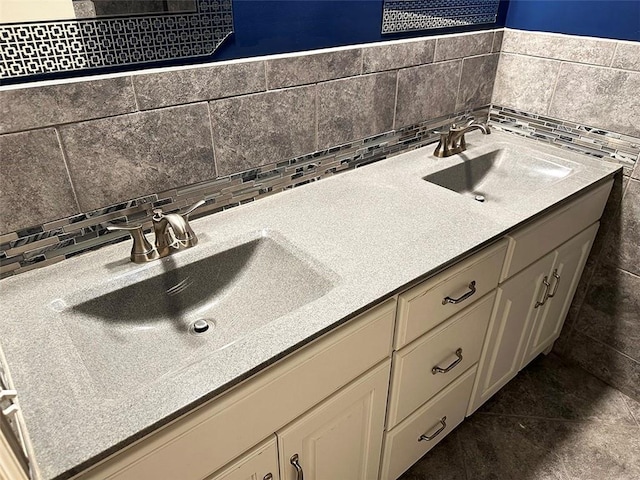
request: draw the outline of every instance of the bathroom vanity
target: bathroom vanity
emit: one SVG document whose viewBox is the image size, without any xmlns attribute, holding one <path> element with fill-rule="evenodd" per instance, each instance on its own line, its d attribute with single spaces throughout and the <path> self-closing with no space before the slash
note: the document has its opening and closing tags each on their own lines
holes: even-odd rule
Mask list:
<svg viewBox="0 0 640 480">
<path fill-rule="evenodd" d="M 491 397 L 537 355 L 550 349 L 559 335 L 592 244 L 618 166 L 495 131 L 492 135 L 470 134 L 466 155 L 435 159 L 431 146 L 191 223 L 201 240 L 197 247 L 142 266 L 127 262 L 129 244 L 115 245 L 54 266 L 3 281 L 5 312 L 0 334 L 42 478 L 232 480 L 395 479 Z M 209 283 L 216 293 L 180 304 L 179 312 L 146 314 L 158 304 L 152 285 L 174 285 L 191 278 L 195 292 Z M 141 292 L 136 309 L 105 308 L 123 292 Z M 214 328 L 200 338 L 188 329 L 194 319 L 207 318 Z M 228 309 L 238 312 L 232 319 L 215 309 L 231 300 Z"/>
</svg>

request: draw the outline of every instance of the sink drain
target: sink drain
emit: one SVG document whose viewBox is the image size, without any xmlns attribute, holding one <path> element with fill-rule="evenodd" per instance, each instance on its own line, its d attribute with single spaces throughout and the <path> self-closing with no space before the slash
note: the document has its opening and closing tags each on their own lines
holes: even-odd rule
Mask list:
<svg viewBox="0 0 640 480">
<path fill-rule="evenodd" d="M 210 330 L 215 325 L 212 320 L 202 319 L 198 319 L 192 323 L 190 327 L 190 331 L 195 334 L 201 334 L 206 332 Z"/>
<path fill-rule="evenodd" d="M 485 197 L 482 195 L 479 194 L 475 196 L 474 199 L 479 202 L 483 202 L 485 201 Z"/>
</svg>

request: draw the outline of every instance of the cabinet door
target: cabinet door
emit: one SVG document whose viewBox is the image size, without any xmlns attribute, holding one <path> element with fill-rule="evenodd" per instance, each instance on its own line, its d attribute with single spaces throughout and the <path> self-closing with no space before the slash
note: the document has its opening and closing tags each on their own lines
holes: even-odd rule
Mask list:
<svg viewBox="0 0 640 480">
<path fill-rule="evenodd" d="M 281 480 L 295 480 L 304 476 L 304 480 L 367 480 L 377 478 L 380 460 L 387 392 L 390 370 L 390 360 L 383 363 L 277 433 L 279 448 Z"/>
<path fill-rule="evenodd" d="M 532 327 L 541 310 L 536 303 L 543 299 L 547 287 L 544 282 L 548 280 L 554 261 L 556 252 L 551 252 L 503 284 L 498 287 L 495 307 L 489 325 L 469 408 L 468 415 L 472 413 L 518 373 L 520 368 Z"/>
<path fill-rule="evenodd" d="M 590 250 L 599 226 L 598 222 L 559 247 L 556 252 L 556 261 L 552 271 L 550 292 L 545 306 L 532 331 L 527 351 L 522 363 L 521 368 L 531 361 L 557 339 L 559 335 L 570 306 Z"/>
<path fill-rule="evenodd" d="M 271 438 L 242 456 L 223 469 L 212 476 L 207 478 L 207 480 L 279 480 L 277 449 L 277 445 L 275 435 Z"/>
</svg>

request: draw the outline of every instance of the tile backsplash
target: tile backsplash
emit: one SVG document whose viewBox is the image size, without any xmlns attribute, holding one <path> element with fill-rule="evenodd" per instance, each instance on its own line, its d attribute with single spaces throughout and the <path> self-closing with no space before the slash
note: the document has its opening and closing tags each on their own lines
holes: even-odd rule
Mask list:
<svg viewBox="0 0 640 480">
<path fill-rule="evenodd" d="M 204 198 L 207 203 L 198 214 L 218 211 L 432 142 L 435 130 L 459 114 L 476 110 L 476 116 L 487 118 L 502 31 L 485 31 L 270 57 L 53 84 L 0 90 L 0 145 L 4 159 L 6 184 L 1 193 L 0 240 L 0 271 L 3 277 L 51 264 L 85 251 L 127 238 L 122 232 L 107 232 L 108 222 L 147 222 L 152 208 L 160 206 L 171 212 Z"/>
</svg>

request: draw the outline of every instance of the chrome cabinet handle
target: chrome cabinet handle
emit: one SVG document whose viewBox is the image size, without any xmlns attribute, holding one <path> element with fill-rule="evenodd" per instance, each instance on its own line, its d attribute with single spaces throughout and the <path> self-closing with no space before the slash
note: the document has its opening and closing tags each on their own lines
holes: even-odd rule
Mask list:
<svg viewBox="0 0 640 480">
<path fill-rule="evenodd" d="M 559 286 L 560 280 L 560 275 L 558 275 L 557 269 L 554 269 L 553 274 L 553 276 L 556 280 L 552 293 L 548 294 L 547 298 L 553 298 L 556 294 Z"/>
<path fill-rule="evenodd" d="M 263 480 L 273 480 L 273 476 L 270 472 L 266 474 L 263 478 Z"/>
<path fill-rule="evenodd" d="M 446 429 L 446 421 L 447 417 L 443 416 L 440 420 L 439 422 L 441 426 L 438 430 L 431 435 L 422 434 L 418 439 L 418 441 L 431 441 Z"/>
<path fill-rule="evenodd" d="M 549 290 L 550 284 L 548 281 L 548 277 L 544 275 L 543 282 L 545 286 L 544 295 L 543 293 L 542 301 L 536 301 L 534 308 L 537 308 L 545 304 L 548 297 L 547 297 Z"/>
<path fill-rule="evenodd" d="M 294 454 L 290 459 L 290 462 L 292 466 L 296 469 L 296 480 L 304 480 L 304 475 L 303 470 L 299 462 L 299 458 L 298 454 Z"/>
<path fill-rule="evenodd" d="M 455 352 L 455 354 L 457 358 L 455 361 L 445 368 L 442 368 L 438 366 L 437 365 L 433 367 L 431 371 L 433 375 L 437 374 L 438 373 L 446 373 L 453 369 L 456 366 L 463 360 L 462 352 L 462 348 L 458 348 Z"/>
<path fill-rule="evenodd" d="M 456 304 L 460 303 L 472 296 L 476 291 L 476 280 L 469 282 L 468 288 L 471 290 L 460 297 L 455 299 L 448 296 L 442 300 L 442 305 L 446 305 L 447 303 Z"/>
</svg>

